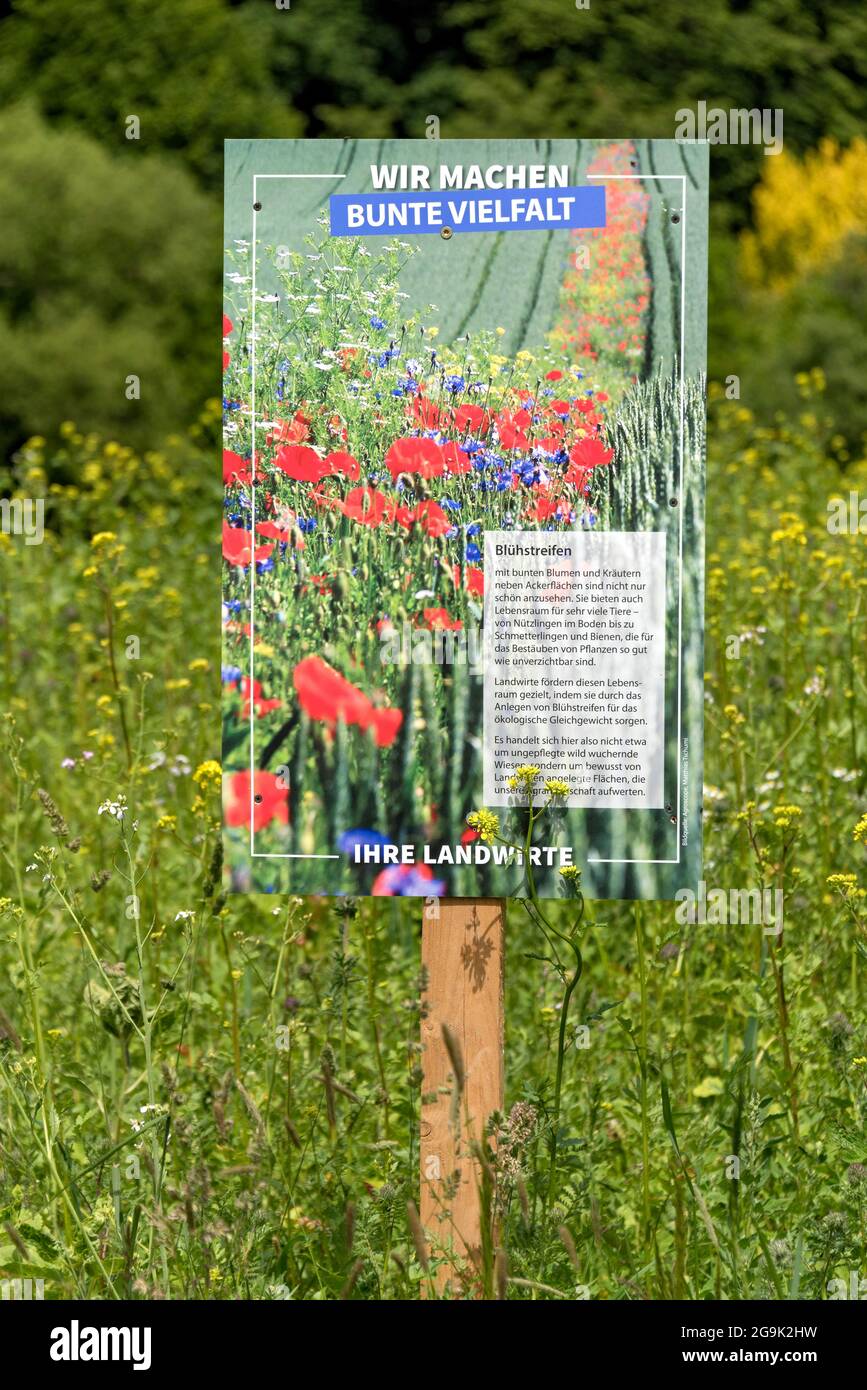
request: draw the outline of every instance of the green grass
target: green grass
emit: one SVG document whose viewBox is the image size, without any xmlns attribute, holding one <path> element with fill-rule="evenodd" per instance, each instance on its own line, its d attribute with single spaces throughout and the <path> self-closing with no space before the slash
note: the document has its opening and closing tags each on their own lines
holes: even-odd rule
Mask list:
<svg viewBox="0 0 867 1390">
<path fill-rule="evenodd" d="M 206 432 L 146 461 L 70 433 L 60 452 L 30 445 L 17 468 L 26 495 L 52 487 L 46 544 L 29 548 L 11 536 L 1 550 L 6 733 L 0 818 L 3 930 L 0 942 L 0 1126 L 4 1277 L 44 1277 L 46 1297 L 414 1298 L 421 1276 L 405 1205 L 418 1196 L 420 906 L 404 900 L 336 903 L 222 895 L 218 797 L 210 761 L 219 753 L 217 650 L 211 604 L 217 573 L 211 530 L 217 491 L 204 464 Z M 560 980 L 521 904 L 509 905 L 506 982 L 506 1110 L 521 1101 L 495 1174 L 512 1298 L 712 1298 L 827 1298 L 830 1280 L 865 1272 L 864 843 L 852 834 L 864 811 L 864 539 L 827 534 L 826 498 L 866 485 L 863 463 L 842 480 L 824 454 L 821 400 L 809 401 L 802 419 L 762 432 L 735 403 L 715 403 L 710 434 L 705 880 L 724 889 L 768 885 L 785 891 L 785 933 L 776 941 L 750 925 L 678 923 L 672 904 L 589 903 L 582 938 L 584 968 L 568 1017 L 589 1030 L 566 1049 L 553 1198 L 546 1212 Z M 97 807 L 124 792 L 129 806 L 123 827 Z M 567 1227 L 578 1253 L 575 1269 L 558 1227 Z M 553 908 L 564 928 L 573 908 Z"/>
</svg>

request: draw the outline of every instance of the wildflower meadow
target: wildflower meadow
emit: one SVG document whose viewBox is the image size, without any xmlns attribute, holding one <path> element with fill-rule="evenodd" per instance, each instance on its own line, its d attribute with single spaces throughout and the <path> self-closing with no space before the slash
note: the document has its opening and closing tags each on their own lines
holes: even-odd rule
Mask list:
<svg viewBox="0 0 867 1390">
<path fill-rule="evenodd" d="M 0 539 L 4 664 L 0 1102 L 4 1277 L 42 1278 L 47 1298 L 413 1299 L 427 1278 L 406 1206 L 417 1201 L 420 1018 L 419 905 L 399 896 L 377 901 L 227 894 L 221 862 L 219 728 L 221 650 L 214 610 L 220 482 L 212 466 L 220 419 L 216 405 L 186 434 L 147 456 L 67 427 L 58 446 L 31 438 L 5 479 L 9 494 L 46 493 L 45 543 Z M 827 1298 L 863 1267 L 865 1236 L 864 828 L 864 535 L 828 529 L 828 501 L 867 487 L 867 463 L 855 460 L 841 478 L 819 371 L 801 378 L 799 415 L 765 428 L 716 388 L 710 397 L 706 686 L 705 880 L 713 886 L 781 889 L 786 911 L 778 934 L 719 906 L 586 902 L 579 925 L 574 901 L 547 904 L 548 920 L 574 942 L 582 961 L 561 1050 L 559 1025 L 568 975 L 521 902 L 509 904 L 506 980 L 506 1114 L 496 1119 L 495 1193 L 504 1259 L 491 1294 L 522 1299 Z"/>
</svg>

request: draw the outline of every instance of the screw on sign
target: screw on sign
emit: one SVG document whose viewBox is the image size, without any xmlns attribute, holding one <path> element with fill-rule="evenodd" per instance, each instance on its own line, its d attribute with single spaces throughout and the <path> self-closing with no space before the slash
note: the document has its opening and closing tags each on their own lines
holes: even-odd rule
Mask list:
<svg viewBox="0 0 867 1390">
<path fill-rule="evenodd" d="M 444 900 L 433 920 L 425 913 L 422 931 L 422 963 L 427 977 L 422 1019 L 423 1069 L 420 1147 L 421 1183 L 421 1220 L 427 1268 L 421 1296 L 459 1299 L 490 1296 L 498 1259 L 490 1166 L 487 1162 L 485 1128 L 492 1113 L 502 1111 L 504 1095 L 503 1052 L 503 985 L 505 901 L 497 899 Z"/>
</svg>

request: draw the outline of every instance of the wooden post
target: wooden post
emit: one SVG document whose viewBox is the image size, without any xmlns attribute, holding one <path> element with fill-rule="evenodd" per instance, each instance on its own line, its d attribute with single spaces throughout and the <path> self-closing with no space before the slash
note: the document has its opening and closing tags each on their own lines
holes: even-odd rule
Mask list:
<svg viewBox="0 0 867 1390">
<path fill-rule="evenodd" d="M 503 1052 L 503 985 L 505 902 L 495 899 L 441 900 L 437 916 L 424 915 L 422 934 L 422 963 L 427 972 L 426 1011 L 422 1021 L 423 1067 L 420 1148 L 421 1176 L 421 1220 L 432 1256 L 446 1255 L 434 1278 L 440 1296 L 479 1296 L 481 1289 L 477 1273 L 483 1257 L 478 1165 L 472 1154 L 472 1142 L 479 1139 L 492 1112 L 502 1110 L 504 1101 Z M 455 1099 L 460 1087 L 443 1029 L 456 1041 L 465 1076 L 461 1095 Z"/>
</svg>

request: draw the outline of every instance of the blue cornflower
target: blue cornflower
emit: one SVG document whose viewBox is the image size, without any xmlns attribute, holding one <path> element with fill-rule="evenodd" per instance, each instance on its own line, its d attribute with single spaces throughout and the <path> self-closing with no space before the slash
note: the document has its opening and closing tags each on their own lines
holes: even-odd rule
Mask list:
<svg viewBox="0 0 867 1390">
<path fill-rule="evenodd" d="M 441 504 L 444 508 L 450 510 L 459 510 L 462 505 L 460 501 L 450 498 L 443 498 Z"/>
<path fill-rule="evenodd" d="M 256 567 L 257 573 L 261 575 L 273 570 L 274 566 L 274 562 L 273 557 L 270 556 L 262 561 L 257 562 Z"/>
<path fill-rule="evenodd" d="M 221 669 L 221 679 L 223 684 L 235 684 L 241 680 L 242 676 L 241 668 L 236 666 L 223 666 Z"/>
<path fill-rule="evenodd" d="M 385 328 L 385 321 L 375 315 L 371 315 L 369 321 L 372 328 L 376 330 L 381 330 Z"/>
<path fill-rule="evenodd" d="M 481 530 L 481 523 L 472 523 L 467 526 L 466 531 L 467 535 L 471 537 L 477 535 Z"/>
<path fill-rule="evenodd" d="M 316 528 L 317 522 L 316 518 L 303 518 L 299 517 L 297 520 L 298 527 L 303 533 L 308 534 L 312 532 Z"/>
<path fill-rule="evenodd" d="M 481 561 L 482 553 L 478 545 L 472 543 L 466 546 L 466 557 L 468 561 L 473 562 Z"/>
<path fill-rule="evenodd" d="M 462 392 L 465 388 L 465 380 L 461 376 L 452 374 L 445 377 L 443 383 L 446 390 L 455 394 Z"/>
<path fill-rule="evenodd" d="M 393 842 L 385 835 L 377 831 L 362 828 L 343 831 L 337 842 L 337 847 L 339 851 L 354 858 L 355 848 L 368 846 L 380 848 L 391 844 Z"/>
</svg>

